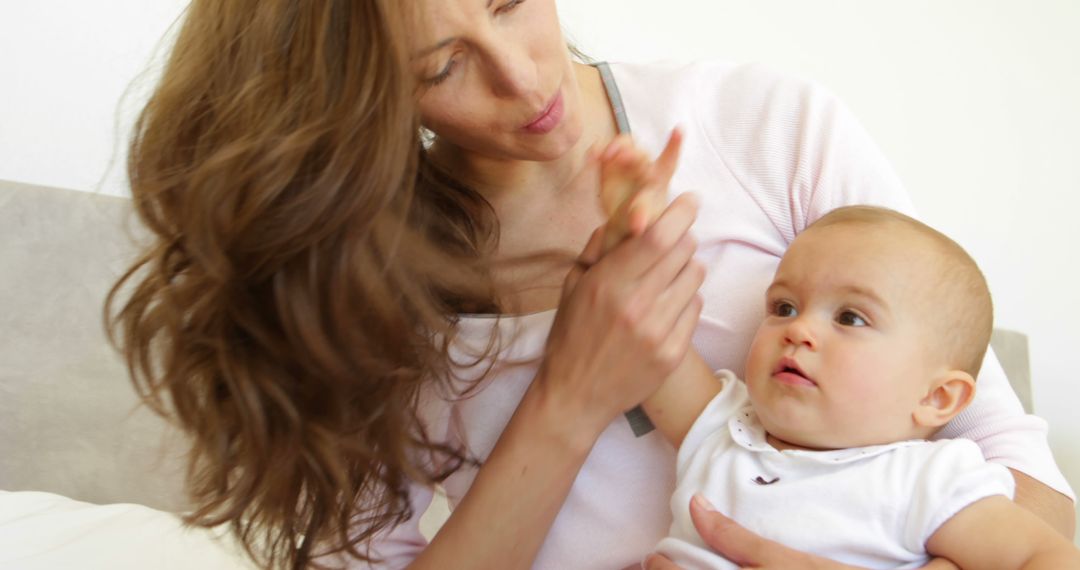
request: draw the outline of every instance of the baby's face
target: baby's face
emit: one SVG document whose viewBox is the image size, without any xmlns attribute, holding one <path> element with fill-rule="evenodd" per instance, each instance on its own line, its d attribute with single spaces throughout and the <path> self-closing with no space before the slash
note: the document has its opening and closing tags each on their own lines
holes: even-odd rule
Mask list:
<svg viewBox="0 0 1080 570">
<path fill-rule="evenodd" d="M 767 294 L 767 315 L 755 336 L 747 362 L 747 386 L 757 413 L 771 435 L 793 445 L 818 449 L 848 448 L 916 438 L 912 413 L 926 394 L 936 368 L 924 316 L 931 306 L 926 262 L 920 263 L 920 243 L 908 234 L 874 226 L 840 224 L 807 230 L 795 240 L 782 260 Z"/>
</svg>

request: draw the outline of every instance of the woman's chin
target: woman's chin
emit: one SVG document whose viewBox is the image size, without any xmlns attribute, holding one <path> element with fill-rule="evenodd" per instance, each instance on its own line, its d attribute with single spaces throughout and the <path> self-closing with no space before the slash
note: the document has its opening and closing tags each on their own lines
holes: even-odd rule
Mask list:
<svg viewBox="0 0 1080 570">
<path fill-rule="evenodd" d="M 561 128 L 544 135 L 542 139 L 535 141 L 535 145 L 530 145 L 536 157 L 529 160 L 544 161 L 553 161 L 564 157 L 575 149 L 582 140 L 583 130 L 580 123 L 561 125 Z"/>
</svg>

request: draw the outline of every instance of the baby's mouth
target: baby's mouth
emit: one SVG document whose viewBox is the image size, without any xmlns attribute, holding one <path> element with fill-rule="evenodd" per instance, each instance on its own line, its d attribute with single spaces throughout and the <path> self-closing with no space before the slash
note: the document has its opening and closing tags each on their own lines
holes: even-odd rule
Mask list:
<svg viewBox="0 0 1080 570">
<path fill-rule="evenodd" d="M 794 358 L 790 357 L 783 357 L 777 364 L 773 371 L 773 377 L 782 382 L 787 384 L 800 385 L 817 386 L 817 383 L 807 375 Z"/>
</svg>

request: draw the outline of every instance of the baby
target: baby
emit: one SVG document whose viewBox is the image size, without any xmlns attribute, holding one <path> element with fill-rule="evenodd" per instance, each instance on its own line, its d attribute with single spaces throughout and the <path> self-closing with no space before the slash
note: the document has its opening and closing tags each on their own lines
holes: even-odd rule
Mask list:
<svg viewBox="0 0 1080 570">
<path fill-rule="evenodd" d="M 992 328 L 992 306 L 985 280 L 973 260 L 952 240 L 916 220 L 890 210 L 856 205 L 832 211 L 801 233 L 789 246 L 766 293 L 766 318 L 757 331 L 747 359 L 745 384 L 728 371 L 712 373 L 695 352 L 643 406 L 660 432 L 677 447 L 677 486 L 671 502 L 674 523 L 656 550 L 684 568 L 737 568 L 704 545 L 690 518 L 688 504 L 697 493 L 722 512 L 765 538 L 840 562 L 868 568 L 919 568 L 932 557 L 946 557 L 964 568 L 1080 568 L 1080 553 L 1045 523 L 1011 501 L 1014 481 L 1006 467 L 985 462 L 976 444 L 967 440 L 927 440 L 969 404 Z M 626 188 L 655 193 L 671 176 L 653 177 L 642 152 L 623 148 L 602 157 L 602 191 L 634 201 L 620 210 L 650 220 L 658 211 L 654 196 L 641 197 Z M 628 219 L 613 226 L 626 233 L 646 222 Z M 670 161 L 671 143 L 661 158 Z"/>
</svg>

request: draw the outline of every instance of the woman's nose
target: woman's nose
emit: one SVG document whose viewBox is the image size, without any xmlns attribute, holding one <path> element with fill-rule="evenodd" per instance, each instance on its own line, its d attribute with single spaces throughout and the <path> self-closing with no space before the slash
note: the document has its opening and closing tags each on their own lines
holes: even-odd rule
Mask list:
<svg viewBox="0 0 1080 570">
<path fill-rule="evenodd" d="M 817 349 L 816 335 L 809 317 L 800 316 L 791 320 L 784 332 L 784 339 L 786 344 L 804 346 L 812 350 Z"/>
<path fill-rule="evenodd" d="M 536 64 L 523 47 L 503 44 L 500 49 L 492 50 L 489 56 L 490 79 L 494 95 L 501 97 L 516 97 L 532 93 L 538 88 L 538 73 Z M 547 97 L 552 94 L 542 94 Z"/>
</svg>

